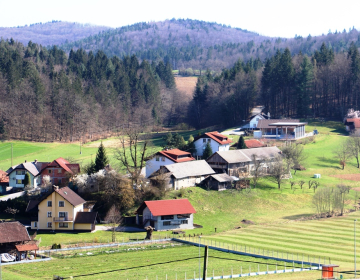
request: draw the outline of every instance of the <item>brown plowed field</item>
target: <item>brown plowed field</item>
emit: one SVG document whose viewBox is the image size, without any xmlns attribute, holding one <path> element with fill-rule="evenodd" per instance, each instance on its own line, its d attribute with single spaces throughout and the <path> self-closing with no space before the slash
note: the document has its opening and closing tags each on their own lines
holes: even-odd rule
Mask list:
<svg viewBox="0 0 360 280">
<path fill-rule="evenodd" d="M 175 82 L 178 90 L 186 93 L 187 96 L 192 96 L 195 89 L 196 84 L 197 80 L 197 77 L 175 77 Z"/>
<path fill-rule="evenodd" d="M 346 180 L 359 181 L 360 181 L 360 174 L 340 174 L 336 175 L 331 175 L 329 176 L 334 177 Z"/>
</svg>

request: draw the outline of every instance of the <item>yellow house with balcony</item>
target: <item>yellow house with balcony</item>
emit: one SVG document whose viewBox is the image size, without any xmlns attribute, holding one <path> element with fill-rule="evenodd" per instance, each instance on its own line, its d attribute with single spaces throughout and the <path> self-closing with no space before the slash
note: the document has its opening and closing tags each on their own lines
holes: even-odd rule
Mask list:
<svg viewBox="0 0 360 280">
<path fill-rule="evenodd" d="M 86 201 L 68 187 L 59 188 L 54 185 L 52 193 L 48 194 L 40 201 L 30 201 L 26 211 L 35 214 L 33 218 L 31 218 L 31 229 L 36 230 L 65 231 L 92 231 L 95 229 L 95 225 L 97 213 L 95 212 L 89 212 L 84 207 Z"/>
</svg>

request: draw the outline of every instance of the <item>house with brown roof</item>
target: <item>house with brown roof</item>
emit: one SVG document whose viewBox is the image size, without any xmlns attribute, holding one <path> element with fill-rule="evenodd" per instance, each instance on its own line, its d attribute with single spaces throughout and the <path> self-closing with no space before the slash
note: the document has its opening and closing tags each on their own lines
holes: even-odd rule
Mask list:
<svg viewBox="0 0 360 280">
<path fill-rule="evenodd" d="M 346 118 L 344 122 L 346 128 L 346 132 L 347 131 L 352 134 L 355 135 L 359 136 L 360 134 L 360 119 L 358 118 Z"/>
<path fill-rule="evenodd" d="M 263 137 L 272 139 L 283 140 L 293 140 L 305 137 L 306 136 L 305 132 L 305 128 L 306 122 L 302 122 L 298 119 L 263 119 L 258 121 L 257 127 L 262 133 L 257 137 Z M 257 135 L 254 131 L 254 136 Z"/>
<path fill-rule="evenodd" d="M 5 193 L 6 191 L 6 187 L 9 186 L 9 178 L 7 173 L 1 170 L 0 171 L 0 194 Z"/>
<path fill-rule="evenodd" d="M 179 150 L 180 149 L 165 149 L 167 150 L 160 151 L 155 154 L 152 158 L 147 161 L 146 162 L 145 173 L 146 178 L 147 178 L 156 171 L 160 169 L 161 166 L 165 166 L 171 164 L 191 161 L 195 160 L 191 155 L 191 153 Z"/>
<path fill-rule="evenodd" d="M 214 132 L 208 132 L 203 134 L 199 136 L 194 139 L 194 143 L 196 150 L 196 155 L 198 156 L 202 156 L 207 144 L 208 143 L 209 143 L 212 149 L 213 153 L 217 152 L 218 151 L 228 151 L 232 142 L 231 138 L 230 140 L 226 135 L 221 134 L 216 131 L 212 131 Z"/>
<path fill-rule="evenodd" d="M 78 164 L 72 164 L 68 162 L 68 161 L 61 157 L 52 162 L 48 163 L 39 170 L 38 177 L 41 183 L 45 175 L 50 177 L 50 182 L 55 185 L 62 186 L 67 186 L 69 182 L 70 177 L 80 172 L 80 165 Z"/>
<path fill-rule="evenodd" d="M 144 226 L 142 227 L 150 226 L 154 227 L 157 231 L 163 230 L 186 229 L 193 229 L 193 215 L 196 211 L 191 204 L 188 199 L 175 199 L 171 200 L 144 201 L 136 211 L 136 224 Z"/>
<path fill-rule="evenodd" d="M 21 222 L 16 221 L 14 222 L 6 222 L 0 223 L 0 253 L 7 253 L 12 251 L 16 249 L 15 245 L 20 245 L 30 241 L 31 239 L 25 226 L 20 223 Z"/>
<path fill-rule="evenodd" d="M 15 188 L 23 188 L 25 187 L 24 183 L 25 175 L 27 172 L 30 176 L 30 181 L 29 185 L 33 187 L 35 187 L 41 184 L 40 178 L 38 177 L 39 171 L 44 166 L 48 164 L 49 163 L 43 162 L 39 162 L 36 160 L 32 162 L 29 162 L 25 160 L 25 162 L 17 165 L 13 166 L 6 171 L 9 177 L 9 186 Z"/>
<path fill-rule="evenodd" d="M 92 231 L 95 229 L 95 225 L 97 213 L 95 212 L 88 212 L 87 208 L 84 208 L 85 200 L 68 187 L 59 188 L 54 186 L 52 192 L 45 195 L 41 201 L 30 201 L 26 210 L 28 212 L 37 213 L 31 220 L 31 229 L 38 230 L 49 230 L 53 231 L 57 230 L 66 231 Z"/>
</svg>

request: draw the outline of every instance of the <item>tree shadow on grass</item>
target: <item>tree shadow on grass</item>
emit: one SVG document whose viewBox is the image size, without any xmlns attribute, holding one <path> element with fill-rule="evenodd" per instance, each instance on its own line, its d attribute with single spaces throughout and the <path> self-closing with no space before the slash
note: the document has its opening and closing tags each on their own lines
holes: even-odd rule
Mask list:
<svg viewBox="0 0 360 280">
<path fill-rule="evenodd" d="M 309 217 L 314 215 L 315 213 L 313 214 L 302 214 L 287 216 L 283 217 L 284 219 L 291 220 L 295 220 L 305 217 Z"/>
<path fill-rule="evenodd" d="M 315 165 L 319 167 L 322 167 L 327 168 L 331 167 L 335 169 L 342 169 L 339 165 L 339 161 L 336 159 L 332 159 L 326 158 L 319 156 L 321 157 L 317 157 L 317 160 L 323 163 L 328 163 L 326 164 L 316 163 Z"/>
</svg>

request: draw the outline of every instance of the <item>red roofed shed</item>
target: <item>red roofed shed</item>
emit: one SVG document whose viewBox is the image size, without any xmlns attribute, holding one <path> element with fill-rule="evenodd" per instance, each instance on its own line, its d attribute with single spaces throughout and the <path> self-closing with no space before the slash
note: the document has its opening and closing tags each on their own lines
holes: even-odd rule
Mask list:
<svg viewBox="0 0 360 280">
<path fill-rule="evenodd" d="M 188 199 L 175 199 L 171 200 L 144 201 L 136 211 L 137 217 L 137 224 L 141 224 L 145 227 L 149 225 L 153 227 L 157 230 L 187 229 L 193 228 L 193 215 L 196 211 L 191 204 Z"/>
</svg>

